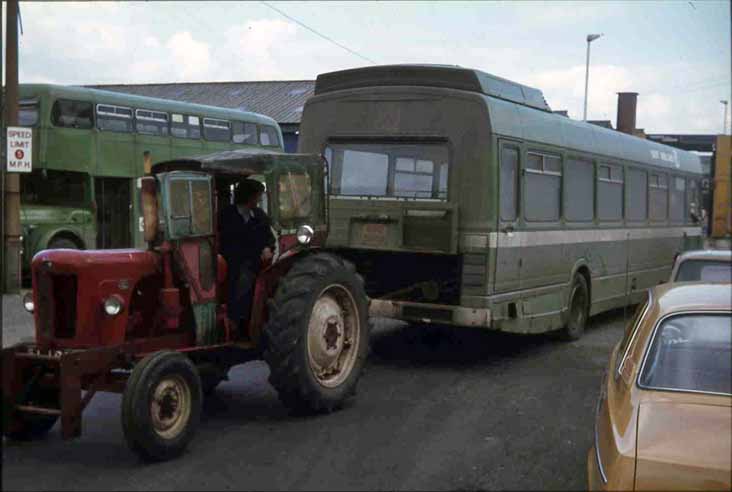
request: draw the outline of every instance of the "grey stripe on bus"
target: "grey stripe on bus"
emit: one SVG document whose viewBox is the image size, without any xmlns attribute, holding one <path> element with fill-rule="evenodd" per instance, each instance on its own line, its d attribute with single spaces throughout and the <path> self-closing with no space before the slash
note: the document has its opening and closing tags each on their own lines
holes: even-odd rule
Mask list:
<svg viewBox="0 0 732 492">
<path fill-rule="evenodd" d="M 701 227 L 670 227 L 666 228 L 652 228 L 648 229 L 636 228 L 612 229 L 564 230 L 536 231 L 492 232 L 486 235 L 465 234 L 463 242 L 464 246 L 477 248 L 515 247 L 539 246 L 594 242 L 615 242 L 619 241 L 667 238 L 694 237 L 701 235 Z"/>
</svg>

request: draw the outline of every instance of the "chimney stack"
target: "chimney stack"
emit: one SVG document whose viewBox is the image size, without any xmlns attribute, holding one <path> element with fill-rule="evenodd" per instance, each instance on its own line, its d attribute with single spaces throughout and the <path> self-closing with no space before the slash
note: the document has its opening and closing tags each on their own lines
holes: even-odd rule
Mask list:
<svg viewBox="0 0 732 492">
<path fill-rule="evenodd" d="M 638 93 L 634 92 L 618 92 L 617 118 L 616 127 L 618 131 L 633 135 L 636 124 L 636 110 Z"/>
</svg>

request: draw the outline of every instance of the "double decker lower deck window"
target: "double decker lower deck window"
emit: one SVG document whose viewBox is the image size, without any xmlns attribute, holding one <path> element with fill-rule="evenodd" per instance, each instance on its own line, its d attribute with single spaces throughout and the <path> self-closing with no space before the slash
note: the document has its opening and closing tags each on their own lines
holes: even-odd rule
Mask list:
<svg viewBox="0 0 732 492">
<path fill-rule="evenodd" d="M 331 144 L 326 150 L 326 156 L 330 156 L 331 182 L 331 192 L 335 195 L 447 200 L 449 160 L 447 146 L 443 144 L 360 143 L 346 144 Z"/>
</svg>

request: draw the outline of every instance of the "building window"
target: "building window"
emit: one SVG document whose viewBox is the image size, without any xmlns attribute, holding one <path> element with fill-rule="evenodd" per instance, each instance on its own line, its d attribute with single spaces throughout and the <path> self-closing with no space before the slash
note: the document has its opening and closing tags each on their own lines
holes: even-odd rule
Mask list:
<svg viewBox="0 0 732 492">
<path fill-rule="evenodd" d="M 597 211 L 598 219 L 604 221 L 618 221 L 623 219 L 623 191 L 624 183 L 622 167 L 617 165 L 602 164 L 598 166 L 597 191 L 598 195 L 597 206 Z"/>
<path fill-rule="evenodd" d="M 131 133 L 133 130 L 132 108 L 102 104 L 98 104 L 96 113 L 97 119 L 97 128 L 103 131 L 119 132 L 124 133 Z"/>
<path fill-rule="evenodd" d="M 232 142 L 238 144 L 253 145 L 257 145 L 257 126 L 253 123 L 247 123 L 236 121 L 232 122 Z"/>
<path fill-rule="evenodd" d="M 564 176 L 565 184 L 565 198 L 564 205 L 565 217 L 567 221 L 585 222 L 592 221 L 594 217 L 594 168 L 591 161 L 574 158 L 569 158 L 566 163 Z"/>
<path fill-rule="evenodd" d="M 59 127 L 82 129 L 91 129 L 93 126 L 93 104 L 90 102 L 67 100 L 56 100 L 52 108 L 51 115 L 52 125 Z"/>
<path fill-rule="evenodd" d="M 628 190 L 629 194 L 628 201 L 628 209 L 626 215 L 629 221 L 644 221 L 647 219 L 648 197 L 648 172 L 637 169 L 628 169 Z"/>
<path fill-rule="evenodd" d="M 666 220 L 667 216 L 668 200 L 668 193 L 667 176 L 664 174 L 656 174 L 654 173 L 650 175 L 649 182 L 649 214 L 651 219 L 657 221 L 662 220 Z"/>
<path fill-rule="evenodd" d="M 527 156 L 524 180 L 523 208 L 526 220 L 531 221 L 558 221 L 560 216 L 561 170 L 561 161 L 559 156 L 529 152 Z"/>
<path fill-rule="evenodd" d="M 499 192 L 500 200 L 500 212 L 501 220 L 506 221 L 515 221 L 517 217 L 517 194 L 519 159 L 519 148 L 512 146 L 504 145 L 501 151 L 500 174 L 500 188 Z"/>
<path fill-rule="evenodd" d="M 231 142 L 231 125 L 229 121 L 209 118 L 203 118 L 203 130 L 204 138 L 209 141 L 226 142 Z"/>
</svg>

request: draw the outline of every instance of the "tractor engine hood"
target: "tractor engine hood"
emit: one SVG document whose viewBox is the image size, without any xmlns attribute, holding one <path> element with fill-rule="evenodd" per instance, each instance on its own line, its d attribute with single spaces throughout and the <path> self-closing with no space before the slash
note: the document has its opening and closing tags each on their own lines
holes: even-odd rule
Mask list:
<svg viewBox="0 0 732 492">
<path fill-rule="evenodd" d="M 115 345 L 124 342 L 130 304 L 137 285 L 144 278 L 160 274 L 158 253 L 136 249 L 80 251 L 79 250 L 42 250 L 34 256 L 32 263 L 35 330 L 38 345 L 51 348 L 83 348 Z M 110 315 L 105 312 L 104 303 L 112 297 L 122 306 L 117 314 Z"/>
</svg>

